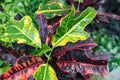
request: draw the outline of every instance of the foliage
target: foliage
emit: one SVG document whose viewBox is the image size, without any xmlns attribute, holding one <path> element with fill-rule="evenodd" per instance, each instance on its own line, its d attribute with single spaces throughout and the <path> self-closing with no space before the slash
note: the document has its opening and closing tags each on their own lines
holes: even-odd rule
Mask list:
<svg viewBox="0 0 120 80">
<path fill-rule="evenodd" d="M 22 0 L 18 1 L 13 1 L 13 4 L 11 0 L 7 2 L 5 2 L 8 0 L 1 2 L 1 6 L 0 7 L 4 9 L 0 13 L 4 14 L 5 12 L 10 13 L 11 5 L 17 3 L 15 6 L 17 8 L 12 10 L 17 10 L 19 11 L 12 11 L 13 15 L 12 16 L 11 15 L 12 19 L 10 17 L 4 21 L 5 20 L 1 19 L 2 21 L 0 27 L 0 56 L 2 64 L 0 66 L 0 71 L 2 71 L 2 75 L 0 76 L 0 80 L 15 80 L 19 79 L 24 80 L 34 80 L 32 79 L 41 80 L 78 80 L 76 79 L 83 80 L 83 79 L 87 80 L 89 75 L 92 74 L 102 75 L 108 73 L 107 64 L 111 65 L 113 62 L 119 65 L 119 55 L 114 56 L 111 52 L 118 51 L 120 50 L 118 49 L 113 49 L 110 45 L 112 44 L 111 43 L 105 40 L 100 45 L 104 46 L 107 50 L 103 50 L 104 48 L 102 50 L 104 51 L 108 51 L 110 48 L 110 52 L 99 52 L 102 51 L 97 47 L 93 50 L 92 50 L 97 44 L 93 41 L 91 36 L 90 35 L 89 29 L 85 28 L 91 23 L 91 21 L 93 25 L 93 18 L 97 23 L 104 22 L 109 23 L 109 21 L 107 17 L 110 17 L 117 20 L 120 20 L 119 16 L 114 14 L 110 14 L 100 10 L 100 6 L 98 9 L 94 6 L 102 0 L 82 0 L 84 1 L 76 0 L 56 0 L 52 1 L 46 0 L 41 0 L 39 3 L 40 3 L 39 7 L 38 7 L 38 3 L 35 7 L 34 5 L 32 9 L 31 7 L 32 3 L 37 2 L 36 0 L 34 1 L 27 0 L 27 1 Z M 12 65 L 7 67 L 3 68 L 3 60 Z M 5 43 L 12 44 L 12 47 L 9 47 L 5 46 L 4 47 Z M 8 7 L 7 11 L 3 12 L 5 11 L 7 7 L 5 7 L 6 3 L 11 3 Z M 98 41 L 99 37 L 93 36 L 94 37 L 96 42 Z M 115 67 L 110 67 L 109 70 L 110 71 Z M 23 13 L 18 14 L 21 9 Z M 22 17 L 21 14 L 24 15 L 30 15 Z M 34 16 L 36 15 L 36 23 L 34 17 Z M 105 39 L 109 39 L 105 35 Z M 106 44 L 108 44 L 108 48 L 106 48 Z M 36 10 L 36 6 L 37 6 L 38 10 L 37 11 Z M 36 14 L 34 14 L 35 10 L 36 11 Z M 21 5 L 20 10 L 19 7 Z M 26 8 L 22 8 L 21 7 L 25 7 Z M 14 14 L 17 14 L 16 16 Z M 30 3 L 31 5 L 28 4 Z M 87 7 L 90 6 L 92 7 Z"/>
<path fill-rule="evenodd" d="M 3 28 L 5 29 L 0 35 L 1 40 L 5 42 L 14 42 L 23 43 L 36 47 L 42 47 L 40 46 L 41 44 L 41 40 L 40 42 L 39 35 L 37 29 L 36 30 L 34 23 L 33 25 L 32 20 L 29 16 L 25 16 L 22 20 L 19 21 L 11 20 L 8 22 L 6 24 Z"/>
<path fill-rule="evenodd" d="M 56 76 L 56 74 L 51 66 L 46 64 L 44 64 L 40 66 L 36 71 L 34 75 L 34 78 L 37 80 L 58 80 Z"/>
<path fill-rule="evenodd" d="M 52 41 L 53 39 L 53 46 L 57 47 L 58 46 L 64 46 L 66 43 L 71 42 L 75 43 L 76 42 L 79 40 L 86 40 L 89 36 L 89 34 L 87 32 L 83 31 L 85 27 L 89 24 L 94 17 L 95 17 L 96 13 L 94 9 L 88 7 L 85 11 L 82 12 L 80 16 L 78 16 L 75 20 L 74 17 L 74 13 L 75 11 L 73 7 L 72 10 L 66 17 L 64 17 L 61 21 L 60 26 L 57 31 L 55 35 L 54 34 Z M 64 28 L 64 32 L 63 30 Z M 72 22 L 74 23 L 71 23 Z M 76 35 L 78 36 L 75 36 Z"/>
</svg>

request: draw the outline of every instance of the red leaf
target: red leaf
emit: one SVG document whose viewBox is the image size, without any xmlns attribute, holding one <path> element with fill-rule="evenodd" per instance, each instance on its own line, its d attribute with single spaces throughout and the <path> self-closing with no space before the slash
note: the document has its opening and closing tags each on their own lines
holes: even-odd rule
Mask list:
<svg viewBox="0 0 120 80">
<path fill-rule="evenodd" d="M 97 13 L 97 16 L 109 17 L 115 19 L 116 20 L 120 20 L 120 16 L 118 15 L 106 13 Z"/>
<path fill-rule="evenodd" d="M 89 52 L 86 51 L 86 56 L 93 60 L 107 60 L 112 59 L 114 55 L 112 53 L 108 52 L 103 52 L 95 53 L 91 52 L 87 51 Z"/>
<path fill-rule="evenodd" d="M 85 8 L 89 6 L 91 6 L 101 1 L 102 0 L 83 0 L 83 7 Z"/>
<path fill-rule="evenodd" d="M 7 48 L 1 45 L 0 46 L 0 57 L 7 62 L 13 65 L 16 61 L 19 56 L 20 58 L 20 55 L 16 52 L 17 51 L 11 48 Z"/>
<path fill-rule="evenodd" d="M 49 45 L 50 47 L 51 45 L 51 40 L 52 36 L 55 32 L 59 25 L 61 17 L 57 16 L 56 16 L 52 19 L 49 20 L 48 25 L 45 17 L 43 14 L 40 14 L 36 16 L 36 21 L 39 26 L 39 32 L 42 44 L 43 43 L 44 44 L 45 43 Z"/>
<path fill-rule="evenodd" d="M 69 51 L 76 50 L 74 49 L 81 50 L 90 50 L 96 46 L 98 45 L 90 38 L 86 39 L 88 40 L 83 41 L 79 41 L 75 43 L 69 43 L 65 46 L 56 48 L 54 52 L 54 56 L 57 57 L 59 57 L 65 53 Z"/>
<path fill-rule="evenodd" d="M 44 63 L 40 57 L 30 56 L 24 56 L 20 57 L 12 67 L 0 77 L 0 80 L 30 80 L 28 79 L 33 80 L 33 76 L 34 72 L 38 67 L 40 65 Z"/>
<path fill-rule="evenodd" d="M 99 74 L 97 75 L 106 74 L 107 72 L 107 61 L 105 60 L 100 59 L 98 60 L 91 59 L 91 58 L 86 56 L 85 53 L 85 51 L 75 50 L 68 52 L 60 57 L 60 58 L 57 62 L 58 67 L 65 72 L 70 73 L 74 73 L 72 74 L 79 73 L 80 73 L 84 76 L 88 74 Z M 102 56 L 103 55 L 99 56 L 102 57 Z M 111 55 L 110 53 L 109 55 Z"/>
</svg>

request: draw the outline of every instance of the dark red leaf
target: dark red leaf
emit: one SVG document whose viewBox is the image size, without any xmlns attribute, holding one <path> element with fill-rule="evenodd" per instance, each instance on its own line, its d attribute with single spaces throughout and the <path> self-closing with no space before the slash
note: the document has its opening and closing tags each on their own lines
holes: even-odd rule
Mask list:
<svg viewBox="0 0 120 80">
<path fill-rule="evenodd" d="M 120 20 L 120 16 L 114 14 L 104 13 L 97 13 L 97 16 L 109 17 L 115 19 L 116 20 Z"/>
<path fill-rule="evenodd" d="M 20 57 L 12 67 L 0 77 L 0 80 L 33 80 L 33 76 L 34 72 L 38 67 L 40 65 L 44 63 L 40 57 L 30 56 L 23 56 L 21 57 Z"/>
<path fill-rule="evenodd" d="M 55 49 L 54 54 L 55 57 L 59 57 L 65 53 L 69 51 L 76 50 L 74 49 L 81 50 L 90 50 L 96 46 L 98 45 L 90 38 L 86 39 L 88 40 L 83 41 L 79 41 L 75 43 L 66 43 L 68 44 L 62 47 L 59 47 Z"/>
<path fill-rule="evenodd" d="M 112 59 L 114 55 L 112 53 L 108 52 L 104 52 L 94 53 L 90 51 L 86 51 L 86 56 L 93 60 L 107 60 Z"/>
<path fill-rule="evenodd" d="M 13 46 L 16 51 L 20 54 L 22 55 L 20 56 L 25 55 L 30 55 L 30 51 L 31 53 L 34 49 L 34 47 L 24 44 L 13 43 Z"/>
<path fill-rule="evenodd" d="M 7 48 L 1 45 L 0 46 L 0 57 L 7 62 L 13 65 L 16 61 L 19 56 L 20 58 L 20 55 L 16 52 L 17 51 L 11 48 Z"/>
<path fill-rule="evenodd" d="M 18 13 L 19 14 L 15 15 L 14 19 L 17 20 L 21 20 L 22 19 L 22 15 Z"/>
<path fill-rule="evenodd" d="M 72 74 L 79 73 L 80 73 L 84 76 L 88 74 L 99 74 L 97 75 L 106 74 L 107 72 L 107 60 L 101 59 L 96 60 L 92 59 L 91 58 L 86 56 L 85 53 L 85 51 L 78 50 L 74 50 L 69 52 L 68 52 L 60 57 L 60 58 L 57 62 L 58 67 L 62 70 L 68 73 L 74 73 Z M 99 56 L 101 57 L 105 56 L 103 55 Z M 109 55 L 111 55 L 110 53 Z M 97 57 L 99 57 L 98 55 Z"/>
<path fill-rule="evenodd" d="M 45 16 L 42 14 L 40 14 L 36 16 L 36 21 L 39 26 L 39 32 L 41 40 L 42 43 L 46 43 L 46 39 L 48 32 L 47 26 L 47 22 Z"/>
<path fill-rule="evenodd" d="M 106 13 L 103 7 L 100 6 L 98 10 L 97 9 L 97 14 L 95 19 L 99 24 L 100 21 L 104 22 L 109 23 L 108 17 L 118 20 L 120 20 L 120 16 L 113 14 Z"/>
<path fill-rule="evenodd" d="M 57 59 L 56 61 L 56 58 L 52 58 L 52 60 L 50 64 L 54 69 L 56 73 L 58 80 L 85 80 L 83 76 L 82 75 L 78 73 L 74 75 L 70 73 L 65 72 L 58 67 L 56 63 Z M 74 79 L 75 78 L 77 79 Z"/>
<path fill-rule="evenodd" d="M 56 16 L 52 19 L 49 20 L 48 25 L 45 17 L 43 14 L 40 14 L 36 16 L 36 21 L 39 26 L 39 32 L 42 44 L 43 43 L 44 44 L 45 43 L 49 45 L 50 47 L 51 45 L 51 40 L 52 36 L 55 32 L 59 25 L 61 17 L 57 16 Z"/>
<path fill-rule="evenodd" d="M 97 3 L 101 1 L 102 0 L 83 0 L 83 7 L 85 8 L 89 6 L 92 6 Z"/>
</svg>

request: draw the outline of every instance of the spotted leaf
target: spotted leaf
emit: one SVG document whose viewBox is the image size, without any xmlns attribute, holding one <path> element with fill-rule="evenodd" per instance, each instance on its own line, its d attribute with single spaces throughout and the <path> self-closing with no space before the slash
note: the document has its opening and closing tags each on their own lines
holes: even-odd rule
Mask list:
<svg viewBox="0 0 120 80">
<path fill-rule="evenodd" d="M 38 14 L 44 14 L 48 20 L 49 19 L 52 18 L 56 15 L 61 16 L 62 11 L 63 12 L 70 11 L 70 8 L 67 6 L 63 4 L 59 1 L 54 2 L 56 1 L 51 1 L 45 4 L 43 3 L 41 3 L 37 11 L 35 12 Z"/>
<path fill-rule="evenodd" d="M 99 75 L 108 73 L 107 72 L 107 60 L 101 60 L 103 59 L 96 60 L 92 60 L 89 56 L 88 58 L 85 54 L 85 51 L 76 50 L 72 50 L 74 51 L 68 52 L 62 56 L 60 58 L 57 62 L 58 67 L 65 72 L 74 74 L 79 73 L 80 73 L 84 76 L 88 74 L 97 74 Z"/>
<path fill-rule="evenodd" d="M 30 56 L 23 56 L 19 58 L 13 66 L 0 77 L 0 80 L 33 80 L 33 75 L 35 71 L 38 67 L 40 65 L 44 63 L 40 57 Z"/>
<path fill-rule="evenodd" d="M 81 41 L 81 40 L 75 43 L 67 43 L 65 46 L 59 47 L 56 48 L 53 55 L 56 57 L 59 57 L 65 53 L 69 51 L 76 50 L 74 49 L 79 50 L 90 50 L 96 46 L 98 45 L 90 38 L 86 39 L 88 40 Z"/>
<path fill-rule="evenodd" d="M 4 27 L 3 25 L 4 29 L 1 33 L 0 31 L 0 40 L 2 40 L 4 42 L 13 42 L 22 43 L 35 47 L 39 47 L 40 49 L 41 45 L 41 41 L 40 40 L 38 31 L 33 23 L 31 18 L 28 16 L 23 17 L 20 21 L 19 19 L 19 21 L 13 20 L 8 21 Z"/>
<path fill-rule="evenodd" d="M 42 14 L 38 14 L 36 17 L 36 21 L 39 26 L 39 32 L 42 44 L 46 43 L 47 44 L 50 46 L 51 46 L 51 38 L 53 34 L 54 34 L 56 30 L 59 26 L 60 21 L 61 17 L 60 16 L 56 16 L 53 18 L 48 20 L 48 22 L 47 24 L 46 17 Z"/>
</svg>

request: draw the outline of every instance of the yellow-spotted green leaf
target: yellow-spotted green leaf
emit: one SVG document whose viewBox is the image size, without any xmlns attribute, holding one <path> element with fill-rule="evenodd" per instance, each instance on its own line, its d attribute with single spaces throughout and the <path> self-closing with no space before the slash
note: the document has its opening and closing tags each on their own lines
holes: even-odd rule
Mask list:
<svg viewBox="0 0 120 80">
<path fill-rule="evenodd" d="M 47 3 L 48 4 L 41 3 L 38 9 L 39 10 L 35 12 L 38 14 L 39 14 L 43 13 L 46 17 L 47 18 L 51 18 L 55 16 L 56 15 L 61 15 L 62 12 L 65 12 L 70 10 L 70 8 L 64 6 L 62 3 L 58 2 L 52 2 L 54 1 Z"/>
<path fill-rule="evenodd" d="M 95 9 L 94 9 L 90 7 L 89 7 L 81 13 L 79 17 L 74 19 L 75 8 L 72 6 L 71 12 L 61 20 L 60 25 L 60 26 L 57 31 L 56 33 L 52 38 L 52 43 L 54 47 L 60 46 L 64 46 L 66 43 L 71 42 L 75 43 L 76 42 L 79 40 L 86 40 L 89 36 L 89 34 L 85 31 L 84 30 L 84 29 L 93 19 L 96 15 L 96 13 Z"/>
<path fill-rule="evenodd" d="M 4 41 L 5 42 L 15 42 L 22 43 L 30 45 L 34 47 L 41 47 L 41 41 L 40 40 L 38 31 L 35 26 L 32 22 L 32 20 L 29 16 L 25 16 L 24 18 L 23 16 L 23 19 L 19 21 L 13 20 L 11 20 L 7 23 L 6 24 L 4 27 L 4 29 L 1 33 L 0 31 L 0 40 Z"/>
<path fill-rule="evenodd" d="M 42 66 L 41 64 L 34 74 L 34 76 L 35 80 L 58 80 L 55 72 L 52 67 L 48 64 L 43 64 Z"/>
</svg>

